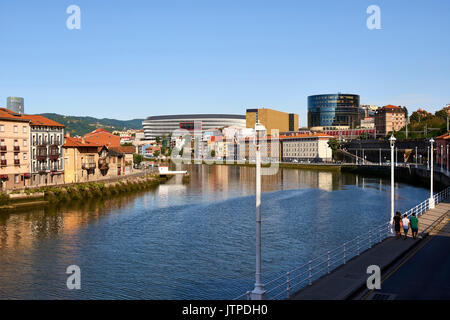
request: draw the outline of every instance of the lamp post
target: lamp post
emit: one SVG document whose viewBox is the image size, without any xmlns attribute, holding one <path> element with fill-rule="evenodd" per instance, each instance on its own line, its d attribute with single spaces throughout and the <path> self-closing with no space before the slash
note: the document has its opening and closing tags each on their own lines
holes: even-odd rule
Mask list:
<svg viewBox="0 0 450 320">
<path fill-rule="evenodd" d="M 430 160 L 429 162 L 430 158 L 429 151 L 430 151 L 430 147 L 428 145 L 427 150 L 427 170 L 431 169 L 430 168 Z"/>
<path fill-rule="evenodd" d="M 261 203 L 261 159 L 260 140 L 264 135 L 266 129 L 259 121 L 255 124 L 256 140 L 257 138 L 256 147 L 256 264 L 255 283 L 255 287 L 251 294 L 251 300 L 265 300 L 265 294 L 264 285 L 262 284 L 261 257 L 261 213 L 260 209 Z"/>
<path fill-rule="evenodd" d="M 443 170 L 443 145 L 440 146 L 441 148 L 440 147 L 441 151 L 440 158 L 441 166 L 441 173 Z"/>
<path fill-rule="evenodd" d="M 389 140 L 390 141 L 391 153 L 391 219 L 390 221 L 392 222 L 394 217 L 394 149 L 396 138 L 392 135 Z M 395 233 L 393 231 L 392 224 L 391 225 L 391 234 Z"/>
<path fill-rule="evenodd" d="M 417 149 L 417 145 L 415 148 L 415 157 L 416 167 L 417 169 L 418 162 Z"/>
<path fill-rule="evenodd" d="M 433 146 L 434 140 L 432 137 L 430 140 L 431 149 L 430 150 L 430 162 L 431 166 L 430 175 L 430 194 L 429 205 L 430 209 L 436 208 L 435 207 L 433 192 L 433 175 L 434 171 L 433 166 Z"/>
<path fill-rule="evenodd" d="M 449 146 L 447 143 L 446 148 L 446 153 L 447 169 L 447 173 L 448 175 L 449 167 L 449 161 L 448 154 L 449 150 Z"/>
</svg>

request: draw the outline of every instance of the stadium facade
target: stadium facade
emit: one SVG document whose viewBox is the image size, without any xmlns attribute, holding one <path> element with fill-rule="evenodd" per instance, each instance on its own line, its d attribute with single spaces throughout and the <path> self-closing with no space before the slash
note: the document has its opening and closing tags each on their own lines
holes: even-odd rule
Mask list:
<svg viewBox="0 0 450 320">
<path fill-rule="evenodd" d="M 176 130 L 179 129 L 185 129 L 191 131 L 196 130 L 200 130 L 203 132 L 219 128 L 233 126 L 239 128 L 246 128 L 246 118 L 244 115 L 224 114 L 185 114 L 183 115 L 173 115 L 151 116 L 143 121 L 143 126 L 145 138 L 147 140 L 153 140 L 157 137 L 168 136 Z"/>
</svg>

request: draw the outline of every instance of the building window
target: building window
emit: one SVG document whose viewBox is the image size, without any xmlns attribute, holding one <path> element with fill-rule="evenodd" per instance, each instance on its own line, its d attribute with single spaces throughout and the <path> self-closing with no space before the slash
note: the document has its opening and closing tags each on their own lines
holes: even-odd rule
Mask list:
<svg viewBox="0 0 450 320">
<path fill-rule="evenodd" d="M 27 160 L 27 153 L 24 153 L 23 156 L 23 160 Z"/>
<path fill-rule="evenodd" d="M 27 133 L 27 127 L 25 126 L 23 126 L 23 133 Z"/>
<path fill-rule="evenodd" d="M 0 132 L 4 132 L 4 125 L 0 125 Z"/>
<path fill-rule="evenodd" d="M 18 126 L 16 125 L 14 125 L 13 129 L 14 133 L 18 133 Z"/>
<path fill-rule="evenodd" d="M 27 147 L 27 140 L 23 140 L 23 146 L 26 147 Z"/>
<path fill-rule="evenodd" d="M 19 175 L 15 174 L 17 175 L 14 175 L 14 183 L 17 184 L 19 183 L 20 179 Z"/>
</svg>

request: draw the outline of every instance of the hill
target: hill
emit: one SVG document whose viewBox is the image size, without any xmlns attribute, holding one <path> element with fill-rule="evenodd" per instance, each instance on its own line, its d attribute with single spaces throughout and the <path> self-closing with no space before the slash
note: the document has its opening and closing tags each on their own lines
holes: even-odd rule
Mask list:
<svg viewBox="0 0 450 320">
<path fill-rule="evenodd" d="M 66 116 L 58 114 L 52 113 L 44 113 L 39 115 L 41 115 L 62 124 L 66 126 L 66 132 L 69 132 L 73 136 L 79 135 L 81 136 L 94 130 L 98 128 L 103 128 L 111 132 L 116 130 L 133 129 L 142 129 L 142 121 L 145 119 L 121 120 L 110 119 L 106 118 L 100 119 L 92 117 L 70 116 Z"/>
</svg>

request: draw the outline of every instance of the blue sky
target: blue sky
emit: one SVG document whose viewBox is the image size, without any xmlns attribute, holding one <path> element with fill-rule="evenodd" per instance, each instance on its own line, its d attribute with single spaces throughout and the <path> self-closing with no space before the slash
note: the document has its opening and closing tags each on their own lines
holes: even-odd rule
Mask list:
<svg viewBox="0 0 450 320">
<path fill-rule="evenodd" d="M 419 107 L 434 111 L 450 103 L 450 1 L 362 0 L 318 1 L 188 0 L 181 1 L 123 0 L 0 0 L 0 106 L 6 105 L 6 96 L 23 96 L 27 113 L 53 112 L 70 115 L 84 115 L 122 119 L 142 118 L 152 115 L 183 113 L 245 113 L 245 109 L 263 106 L 300 114 L 300 124 L 306 125 L 307 95 L 339 92 L 360 94 L 362 103 L 381 105 L 389 104 L 406 105 L 411 112 Z M 381 30 L 370 30 L 366 28 L 367 7 L 373 3 L 381 8 Z M 66 29 L 67 7 L 73 3 L 81 8 L 81 30 Z"/>
</svg>

